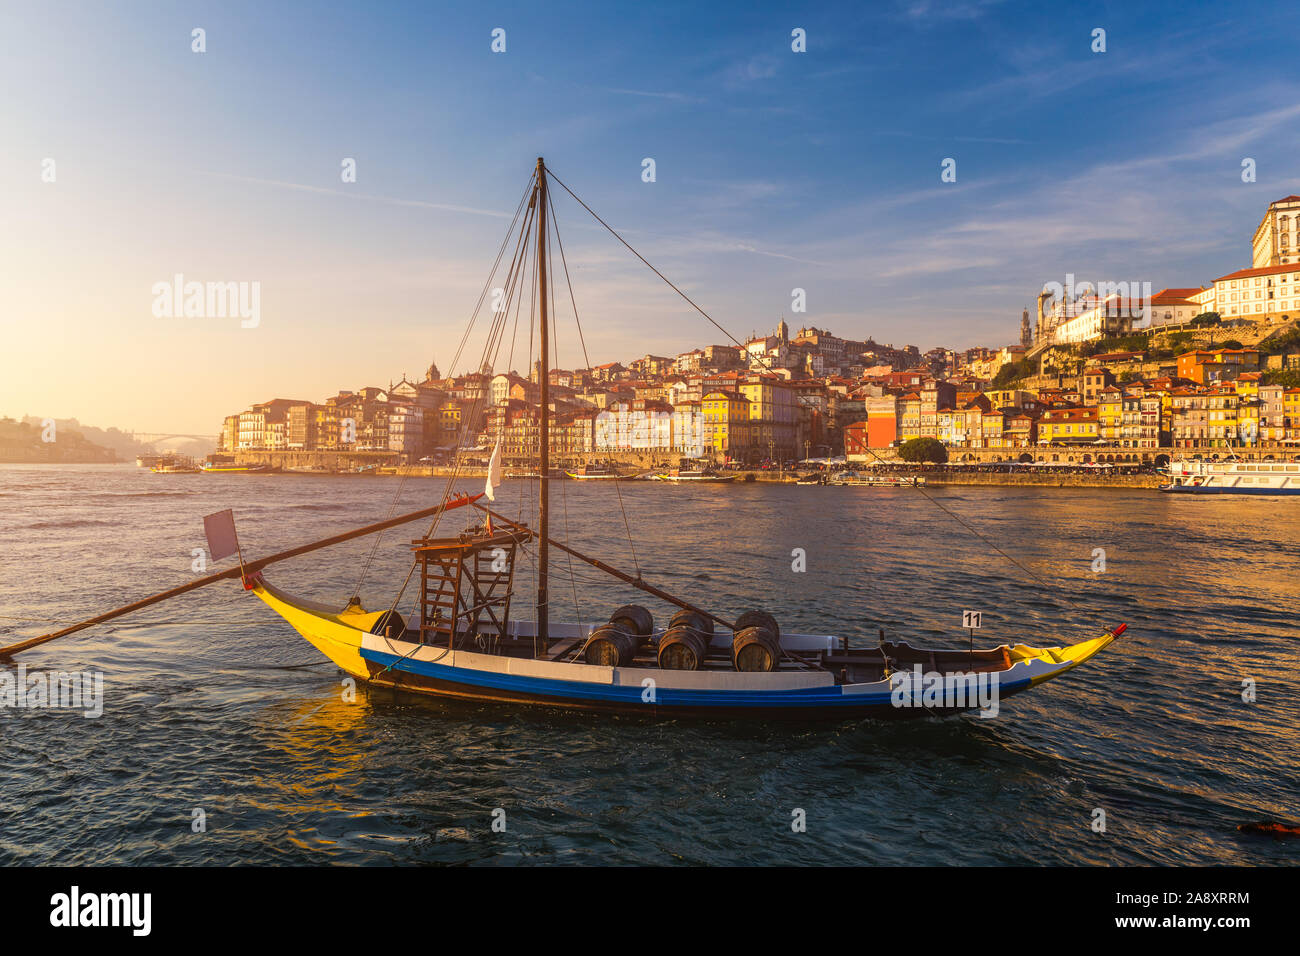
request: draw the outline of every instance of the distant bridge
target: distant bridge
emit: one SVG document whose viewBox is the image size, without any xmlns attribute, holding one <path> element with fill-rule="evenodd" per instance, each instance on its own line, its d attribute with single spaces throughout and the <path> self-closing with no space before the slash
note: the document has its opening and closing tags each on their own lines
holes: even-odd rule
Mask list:
<svg viewBox="0 0 1300 956">
<path fill-rule="evenodd" d="M 145 444 L 153 444 L 157 442 L 178 439 L 187 439 L 201 441 L 217 441 L 220 436 L 214 435 L 185 434 L 172 432 L 158 433 L 144 433 L 132 432 L 128 433 L 133 440 Z"/>
</svg>

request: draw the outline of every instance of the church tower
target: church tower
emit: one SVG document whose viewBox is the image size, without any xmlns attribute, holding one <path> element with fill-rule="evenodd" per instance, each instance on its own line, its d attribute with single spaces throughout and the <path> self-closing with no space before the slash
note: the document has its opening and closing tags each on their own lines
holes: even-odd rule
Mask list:
<svg viewBox="0 0 1300 956">
<path fill-rule="evenodd" d="M 435 361 L 431 360 L 431 364 L 426 373 L 426 381 L 441 380 L 441 375 Z"/>
<path fill-rule="evenodd" d="M 782 316 L 777 328 L 777 338 L 779 343 L 783 345 L 788 343 L 788 328 L 787 324 Z"/>
<path fill-rule="evenodd" d="M 1022 317 L 1020 329 L 1020 335 L 1021 345 L 1029 349 L 1033 344 L 1033 333 L 1031 327 L 1027 306 L 1022 312 Z"/>
</svg>

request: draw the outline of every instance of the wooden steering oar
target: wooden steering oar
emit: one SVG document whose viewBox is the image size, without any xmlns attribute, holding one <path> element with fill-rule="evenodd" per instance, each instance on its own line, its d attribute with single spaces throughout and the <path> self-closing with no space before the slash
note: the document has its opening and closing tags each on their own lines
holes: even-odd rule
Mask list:
<svg viewBox="0 0 1300 956">
<path fill-rule="evenodd" d="M 222 580 L 245 577 L 273 563 L 359 537 L 378 532 L 405 523 L 436 515 L 444 511 L 470 504 L 481 498 L 481 494 L 456 497 L 443 504 L 382 521 L 245 563 L 240 567 L 235 567 L 197 579 L 186 584 L 147 597 L 72 625 L 52 633 L 32 638 L 0 648 L 0 659 L 7 658 L 15 654 L 106 621 L 119 617 Z"/>
</svg>

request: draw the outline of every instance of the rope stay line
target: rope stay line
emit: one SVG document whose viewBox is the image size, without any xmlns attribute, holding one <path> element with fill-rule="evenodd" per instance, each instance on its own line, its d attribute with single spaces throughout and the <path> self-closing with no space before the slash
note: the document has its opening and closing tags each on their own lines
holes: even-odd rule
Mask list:
<svg viewBox="0 0 1300 956">
<path fill-rule="evenodd" d="M 576 301 L 559 228 L 559 222 L 554 209 L 553 200 L 548 192 L 548 201 L 550 202 L 552 226 L 560 253 L 561 264 L 564 272 L 572 309 L 586 368 L 591 369 L 590 359 L 586 346 Z M 642 575 L 636 550 L 634 538 L 631 530 L 619 482 L 615 479 L 614 484 L 633 564 L 638 578 Z"/>
<path fill-rule="evenodd" d="M 775 374 L 775 370 L 764 355 L 755 355 L 742 343 L 651 263 L 575 193 L 548 167 L 549 178 L 559 184 L 573 199 L 620 243 L 695 310 L 739 348 L 752 360 L 756 359 L 764 365 L 767 371 Z M 919 484 L 914 487 L 928 501 L 954 520 L 976 538 L 1045 588 L 1051 589 L 1053 584 L 1009 554 L 971 524 L 929 494 Z M 1086 610 L 1067 593 L 1065 599 L 1067 603 L 1079 610 Z M 889 464 L 868 446 L 867 452 L 881 464 Z M 798 398 L 807 407 L 813 407 L 801 394 Z"/>
</svg>

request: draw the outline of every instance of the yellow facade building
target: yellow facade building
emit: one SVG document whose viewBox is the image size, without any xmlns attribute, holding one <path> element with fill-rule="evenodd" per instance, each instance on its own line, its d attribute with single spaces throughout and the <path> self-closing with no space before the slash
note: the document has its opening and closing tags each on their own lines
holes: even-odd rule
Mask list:
<svg viewBox="0 0 1300 956">
<path fill-rule="evenodd" d="M 749 445 L 749 424 L 750 418 L 749 401 L 742 395 L 736 392 L 717 390 L 705 394 L 701 400 L 701 411 L 703 428 L 704 444 L 711 452 L 724 457 L 737 457 L 745 452 Z"/>
</svg>

